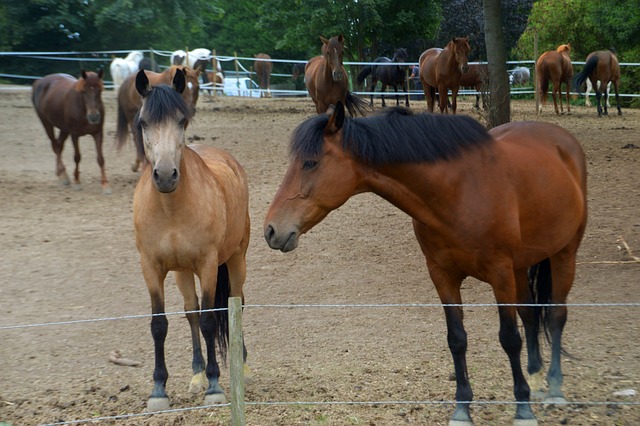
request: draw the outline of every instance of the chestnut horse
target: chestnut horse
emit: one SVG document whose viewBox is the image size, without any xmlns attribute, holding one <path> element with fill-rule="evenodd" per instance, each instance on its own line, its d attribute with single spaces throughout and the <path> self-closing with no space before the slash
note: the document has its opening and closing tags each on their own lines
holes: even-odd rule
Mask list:
<svg viewBox="0 0 640 426">
<path fill-rule="evenodd" d="M 143 99 L 136 125 L 142 136 L 145 154 L 150 166 L 145 168 L 135 189 L 133 204 L 133 215 L 136 245 L 140 254 L 142 272 L 150 295 L 152 308 L 151 331 L 155 346 L 154 388 L 147 404 L 149 410 L 163 410 L 169 408 L 169 400 L 165 389 L 168 376 L 164 355 L 164 343 L 169 325 L 165 316 L 164 283 L 168 271 L 174 271 L 177 285 L 184 298 L 184 307 L 191 331 L 193 347 L 193 377 L 189 390 L 196 392 L 206 389 L 204 404 L 224 403 L 226 398 L 219 384 L 220 371 L 215 352 L 215 342 L 224 358 L 228 336 L 228 311 L 212 309 L 228 307 L 228 296 L 244 298 L 243 290 L 246 274 L 246 258 L 250 229 L 248 205 L 248 186 L 245 170 L 231 155 L 217 148 L 203 145 L 185 145 L 185 130 L 194 110 L 179 96 L 186 86 L 184 74 L 179 68 L 173 78 L 173 87 L 163 84 L 153 87 L 143 70 L 136 75 L 136 87 Z M 200 342 L 200 329 L 206 343 L 207 361 L 205 365 Z M 201 314 L 195 283 L 194 274 L 199 278 L 201 293 Z"/>
<path fill-rule="evenodd" d="M 574 85 L 577 91 L 581 91 L 581 87 L 585 82 L 588 79 L 595 91 L 596 95 L 598 116 L 604 115 L 608 115 L 608 90 L 607 85 L 612 82 L 615 93 L 618 115 L 622 115 L 619 98 L 620 67 L 617 57 L 614 52 L 607 50 L 605 51 L 596 51 L 591 53 L 587 56 L 586 63 L 582 71 L 576 75 L 575 81 Z M 601 104 L 601 98 L 604 97 L 604 110 Z"/>
<path fill-rule="evenodd" d="M 562 102 L 562 84 L 565 83 L 567 110 L 567 114 L 570 114 L 570 104 L 569 102 L 571 82 L 573 75 L 573 69 L 570 57 L 571 48 L 570 44 L 561 45 L 554 51 L 549 51 L 542 54 L 537 61 L 535 66 L 538 88 L 538 93 L 541 103 L 539 107 L 538 114 L 542 114 L 542 108 L 546 103 L 549 84 L 550 79 L 553 84 L 552 96 L 556 114 L 564 114 Z M 558 97 L 560 102 L 560 111 L 558 108 Z"/>
<path fill-rule="evenodd" d="M 398 48 L 392 59 L 385 57 L 378 57 L 372 62 L 386 64 L 384 65 L 371 65 L 365 66 L 356 79 L 358 86 L 362 85 L 366 77 L 371 73 L 370 106 L 373 107 L 373 94 L 379 80 L 381 83 L 381 99 L 382 107 L 386 107 L 384 94 L 388 85 L 393 86 L 396 96 L 396 106 L 400 105 L 398 91 L 398 85 L 406 94 L 405 96 L 406 106 L 410 106 L 406 80 L 406 65 L 391 65 L 394 63 L 405 63 L 409 57 L 406 48 Z"/>
<path fill-rule="evenodd" d="M 482 96 L 482 105 L 483 109 L 486 109 L 486 102 L 484 94 L 486 86 L 488 85 L 489 79 L 489 73 L 488 64 L 483 63 L 481 64 L 469 64 L 467 72 L 462 74 L 459 83 L 459 87 L 473 87 L 477 93 L 474 108 L 479 109 L 479 101 Z"/>
<path fill-rule="evenodd" d="M 467 337 L 463 325 L 461 286 L 465 277 L 471 276 L 491 284 L 497 302 L 500 322 L 499 340 L 508 357 L 513 375 L 516 404 L 516 424 L 532 424 L 536 419 L 529 405 L 530 389 L 522 370 L 520 358 L 522 342 L 518 329 L 517 315 L 522 319 L 527 340 L 529 374 L 540 380 L 542 368 L 538 337 L 541 328 L 548 329 L 551 342 L 551 364 L 547 376 L 549 401 L 562 399 L 561 338 L 567 315 L 567 297 L 575 276 L 576 253 L 586 227 L 587 211 L 585 155 L 578 141 L 560 126 L 542 122 L 515 122 L 496 127 L 487 132 L 483 126 L 468 116 L 423 114 L 413 115 L 410 110 L 400 107 L 389 108 L 384 114 L 363 118 L 347 118 L 340 103 L 333 112 L 308 119 L 293 132 L 290 148 L 291 163 L 266 215 L 263 233 L 270 248 L 287 252 L 296 248 L 300 237 L 355 194 L 372 192 L 384 198 L 412 217 L 415 235 L 423 252 L 431 278 L 443 303 L 448 331 L 447 338 L 455 367 L 457 404 L 451 420 L 456 424 L 471 424 L 469 405 L 473 398 L 466 363 Z"/>
<path fill-rule="evenodd" d="M 104 87 L 102 69 L 97 73 L 82 70 L 80 80 L 66 74 L 52 74 L 35 81 L 32 86 L 32 102 L 50 140 L 56 157 L 56 174 L 61 182 L 65 185 L 70 185 L 70 180 L 62 160 L 62 153 L 67 136 L 71 135 L 74 148 L 75 169 L 74 174 L 74 185 L 80 189 L 79 170 L 79 165 L 81 158 L 79 146 L 79 137 L 88 134 L 94 138 L 97 155 L 97 161 L 101 171 L 101 181 L 102 189 L 105 194 L 111 193 L 108 183 L 105 170 L 105 163 L 102 149 L 104 116 L 105 111 L 101 96 Z M 61 129 L 59 135 L 55 138 L 55 128 Z"/>
<path fill-rule="evenodd" d="M 254 69 L 256 73 L 258 80 L 259 86 L 261 90 L 260 95 L 262 97 L 271 97 L 270 86 L 270 80 L 273 67 L 270 55 L 264 53 L 260 53 L 254 56 L 257 58 L 254 62 Z"/>
<path fill-rule="evenodd" d="M 141 98 L 135 86 L 136 74 L 133 74 L 124 80 L 118 93 L 116 144 L 117 149 L 120 151 L 127 141 L 130 129 L 133 131 L 134 119 L 141 106 L 142 102 Z M 198 79 L 200 72 L 185 66 L 172 66 L 161 73 L 157 73 L 144 70 L 151 85 L 166 84 L 171 83 L 178 69 L 182 71 L 186 77 L 187 84 L 186 89 L 182 92 L 182 96 L 186 103 L 194 112 L 199 95 L 199 81 Z M 134 172 L 139 169 L 139 165 L 145 161 L 143 148 L 134 137 L 137 152 L 135 162 L 131 165 Z"/>
<path fill-rule="evenodd" d="M 308 92 L 314 103 L 318 114 L 326 112 L 330 105 L 334 105 L 341 100 L 352 116 L 364 115 L 367 108 L 366 102 L 349 91 L 349 82 L 347 72 L 343 65 L 344 39 L 342 33 L 338 36 L 329 38 L 319 37 L 323 43 L 322 50 L 322 55 L 311 58 L 305 66 L 305 82 Z"/>
<path fill-rule="evenodd" d="M 468 42 L 468 36 L 463 38 L 454 38 L 446 45 L 444 49 L 436 48 L 431 48 L 422 53 L 419 59 L 419 70 L 420 78 L 426 98 L 429 112 L 434 112 L 434 104 L 437 90 L 439 97 L 439 105 L 441 113 L 448 113 L 448 90 L 451 90 L 452 94 L 451 108 L 454 115 L 456 113 L 457 105 L 457 94 L 459 89 L 461 76 L 468 71 L 468 61 L 467 57 L 470 50 L 470 46 Z"/>
</svg>

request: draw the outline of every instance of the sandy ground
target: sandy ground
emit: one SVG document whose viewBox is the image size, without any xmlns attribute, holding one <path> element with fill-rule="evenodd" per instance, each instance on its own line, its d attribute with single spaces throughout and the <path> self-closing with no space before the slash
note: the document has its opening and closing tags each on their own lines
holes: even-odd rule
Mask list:
<svg viewBox="0 0 640 426">
<path fill-rule="evenodd" d="M 252 238 L 249 250 L 244 328 L 254 380 L 246 387 L 246 419 L 250 425 L 340 425 L 447 424 L 452 405 L 418 401 L 452 401 L 456 393 L 441 307 L 380 307 L 358 308 L 308 307 L 271 307 L 266 305 L 439 303 L 406 215 L 370 193 L 355 197 L 307 234 L 295 252 L 284 254 L 269 249 L 262 236 L 262 221 L 287 165 L 288 136 L 298 123 L 315 113 L 310 99 L 209 99 L 200 99 L 196 119 L 187 131 L 191 140 L 226 148 L 246 167 L 250 181 Z M 105 157 L 113 195 L 102 195 L 92 138 L 82 137 L 81 192 L 59 185 L 54 175 L 54 156 L 29 100 L 30 91 L 0 90 L 0 326 L 144 315 L 150 312 L 149 298 L 140 270 L 132 230 L 132 194 L 139 175 L 131 171 L 133 147 L 118 153 L 114 150 L 116 101 L 113 92 L 106 92 Z M 148 317 L 0 330 L 0 424 L 27 425 L 142 413 L 152 386 L 153 350 Z M 575 106 L 572 115 L 556 117 L 548 106 L 543 117 L 535 116 L 533 102 L 520 101 L 513 104 L 513 120 L 548 120 L 567 128 L 581 140 L 588 154 L 590 219 L 581 251 L 570 303 L 639 303 L 640 264 L 598 262 L 628 260 L 616 240 L 620 236 L 640 255 L 640 148 L 640 119 L 640 110 L 625 110 L 623 116 L 596 117 L 595 110 Z M 640 403 L 639 396 L 614 396 L 614 392 L 629 389 L 640 391 L 640 336 L 637 306 L 570 307 L 564 345 L 575 358 L 564 359 L 566 406 L 534 405 L 540 424 L 602 425 L 640 424 L 640 406 L 613 403 Z M 510 424 L 515 407 L 495 402 L 513 401 L 511 376 L 506 357 L 497 341 L 498 321 L 495 307 L 470 307 L 464 311 L 469 341 L 469 370 L 476 400 L 494 402 L 486 405 L 474 404 L 472 411 L 477 424 Z M 191 352 L 188 326 L 183 315 L 172 315 L 167 339 L 168 389 L 174 410 L 201 405 L 202 395 L 189 395 Z M 230 408 L 222 407 L 112 420 L 100 423 L 169 425 L 230 424 Z M 470 279 L 463 284 L 466 303 L 492 303 L 490 286 Z M 167 285 L 167 312 L 182 311 L 182 299 L 170 278 Z M 106 360 L 113 349 L 143 364 L 137 368 L 118 366 Z M 459 112 L 481 118 L 472 110 L 470 100 L 463 100 Z M 74 166 L 70 141 L 64 153 L 68 170 Z M 220 383 L 228 393 L 228 370 L 224 367 Z M 425 110 L 425 102 L 414 102 L 413 109 Z"/>
</svg>

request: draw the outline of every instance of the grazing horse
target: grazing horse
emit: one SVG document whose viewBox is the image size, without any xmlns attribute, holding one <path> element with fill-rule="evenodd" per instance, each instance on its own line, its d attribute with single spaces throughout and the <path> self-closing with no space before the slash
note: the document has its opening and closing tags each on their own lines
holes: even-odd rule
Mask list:
<svg viewBox="0 0 640 426">
<path fill-rule="evenodd" d="M 270 80 L 273 67 L 270 55 L 264 53 L 260 53 L 255 55 L 254 68 L 258 79 L 258 83 L 261 91 L 260 93 L 260 97 L 271 97 L 270 86 Z"/>
<path fill-rule="evenodd" d="M 136 245 L 139 252 L 142 272 L 150 295 L 152 311 L 151 328 L 155 349 L 154 387 L 147 405 L 150 411 L 169 409 L 169 399 L 166 390 L 168 373 L 165 363 L 164 344 L 169 324 L 165 316 L 164 281 L 169 271 L 174 271 L 177 286 L 184 298 L 184 307 L 191 332 L 193 348 L 193 376 L 190 387 L 191 392 L 205 391 L 205 404 L 225 403 L 226 397 L 219 384 L 220 369 L 216 357 L 216 343 L 224 359 L 228 337 L 228 312 L 211 310 L 228 307 L 228 296 L 244 298 L 243 287 L 246 276 L 246 257 L 250 230 L 247 177 L 243 168 L 231 155 L 221 149 L 204 145 L 185 145 L 185 129 L 194 112 L 178 93 L 185 89 L 185 76 L 179 69 L 173 77 L 173 87 L 162 84 L 152 88 L 143 70 L 136 75 L 136 87 L 143 99 L 137 123 L 144 142 L 144 151 L 149 163 L 135 188 L 133 202 L 133 217 Z M 207 353 L 206 365 L 201 349 L 200 330 L 204 337 Z M 199 305 L 194 275 L 199 278 L 201 293 L 201 305 Z M 207 312 L 198 313 L 199 308 Z"/>
<path fill-rule="evenodd" d="M 330 105 L 334 105 L 339 101 L 343 102 L 352 116 L 364 115 L 367 109 L 366 102 L 349 91 L 349 83 L 346 70 L 343 65 L 344 39 L 342 33 L 338 36 L 329 38 L 319 37 L 323 43 L 321 56 L 314 57 L 309 60 L 305 68 L 305 82 L 308 92 L 314 102 L 318 115 L 326 112 Z"/>
<path fill-rule="evenodd" d="M 608 50 L 603 51 L 597 51 L 590 53 L 587 57 L 586 63 L 582 71 L 576 75 L 575 82 L 575 88 L 579 91 L 587 79 L 595 89 L 596 95 L 598 116 L 604 115 L 608 115 L 608 91 L 607 86 L 609 82 L 613 82 L 618 113 L 618 115 L 622 115 L 619 98 L 620 67 L 617 57 L 614 52 Z M 601 105 L 601 97 L 604 96 L 604 109 Z"/>
<path fill-rule="evenodd" d="M 130 129 L 134 131 L 134 119 L 140 108 L 142 100 L 135 86 L 136 75 L 132 75 L 123 82 L 121 89 L 118 93 L 116 144 L 118 151 L 126 144 Z M 151 85 L 170 84 L 176 74 L 177 70 L 181 70 L 186 77 L 186 89 L 182 92 L 182 96 L 188 106 L 195 112 L 196 105 L 199 95 L 199 72 L 188 67 L 182 66 L 172 66 L 161 73 L 157 73 L 150 71 L 144 71 Z M 145 159 L 143 148 L 139 140 L 134 137 L 134 141 L 136 144 L 136 159 L 132 166 L 132 171 L 138 171 L 140 163 L 144 163 Z"/>
<path fill-rule="evenodd" d="M 496 127 L 487 132 L 481 124 L 467 116 L 416 114 L 402 107 L 389 108 L 384 114 L 356 119 L 345 117 L 344 107 L 340 104 L 329 114 L 315 116 L 300 124 L 293 133 L 290 148 L 291 163 L 265 217 L 264 237 L 271 248 L 287 252 L 296 248 L 300 237 L 355 194 L 372 192 L 387 200 L 412 217 L 415 235 L 425 257 L 430 276 L 444 307 L 448 332 L 447 339 L 453 359 L 457 385 L 456 396 L 457 404 L 450 424 L 471 425 L 469 406 L 473 398 L 466 362 L 467 336 L 463 326 L 461 287 L 464 277 L 471 276 L 490 284 L 497 300 L 500 323 L 499 340 L 508 357 L 513 375 L 516 404 L 515 424 L 536 424 L 530 404 L 530 388 L 523 374 L 520 358 L 522 343 L 517 322 L 518 314 L 524 324 L 528 353 L 528 372 L 535 379 L 541 379 L 542 364 L 538 338 L 541 327 L 548 331 L 551 342 L 551 363 L 547 376 L 549 401 L 562 400 L 561 339 L 567 315 L 567 297 L 574 280 L 576 254 L 585 229 L 587 217 L 587 177 L 585 155 L 578 141 L 569 133 L 557 125 L 541 122 L 515 122 Z"/>
<path fill-rule="evenodd" d="M 535 66 L 538 85 L 538 93 L 541 103 L 539 107 L 538 114 L 542 114 L 542 108 L 546 104 L 549 82 L 550 79 L 553 84 L 553 88 L 552 95 L 556 114 L 564 114 L 562 102 L 562 84 L 565 83 L 567 110 L 567 114 L 570 114 L 570 85 L 573 75 L 573 68 L 570 57 L 571 48 L 570 44 L 561 45 L 554 51 L 548 51 L 542 54 L 537 61 Z M 558 108 L 558 97 L 560 102 L 560 111 Z"/>
<path fill-rule="evenodd" d="M 132 51 L 124 58 L 114 58 L 110 65 L 110 71 L 113 82 L 114 88 L 116 92 L 122 83 L 128 76 L 133 75 L 138 71 L 140 62 L 143 60 L 143 54 L 139 51 Z"/>
<path fill-rule="evenodd" d="M 79 137 L 88 134 L 94 138 L 97 154 L 97 161 L 101 171 L 101 181 L 102 189 L 105 194 L 111 193 L 106 176 L 104 159 L 102 150 L 104 115 L 105 111 L 101 95 L 104 88 L 102 69 L 97 73 L 82 70 L 80 80 L 66 74 L 56 74 L 48 75 L 34 82 L 32 88 L 32 102 L 50 140 L 56 157 L 56 174 L 61 182 L 65 185 L 70 185 L 70 180 L 62 160 L 62 153 L 67 136 L 71 135 L 74 148 L 75 169 L 74 174 L 74 185 L 80 189 L 79 170 L 79 165 L 81 158 L 79 146 Z M 55 128 L 60 128 L 60 133 L 56 139 L 55 135 Z"/>
<path fill-rule="evenodd" d="M 468 71 L 468 61 L 467 57 L 470 50 L 470 46 L 468 42 L 468 36 L 463 38 L 454 38 L 446 45 L 444 49 L 436 48 L 430 48 L 421 54 L 419 61 L 420 78 L 427 101 L 429 113 L 434 111 L 434 101 L 436 98 L 436 90 L 439 95 L 439 105 L 441 113 L 448 113 L 448 90 L 452 91 L 452 111 L 455 115 L 457 107 L 457 94 L 459 89 L 461 76 Z"/>
<path fill-rule="evenodd" d="M 406 93 L 405 98 L 406 106 L 409 107 L 409 97 L 406 82 L 406 65 L 369 65 L 364 67 L 357 77 L 357 83 L 360 87 L 370 73 L 372 79 L 370 92 L 372 92 L 370 99 L 370 106 L 373 107 L 373 94 L 379 80 L 382 84 L 381 91 L 382 107 L 385 107 L 384 93 L 388 85 L 393 86 L 396 96 L 396 106 L 400 105 L 397 87 L 400 86 L 402 90 Z M 383 57 L 376 58 L 373 62 L 382 64 L 403 63 L 407 62 L 408 54 L 405 48 L 400 48 L 396 50 L 393 58 Z"/>
</svg>

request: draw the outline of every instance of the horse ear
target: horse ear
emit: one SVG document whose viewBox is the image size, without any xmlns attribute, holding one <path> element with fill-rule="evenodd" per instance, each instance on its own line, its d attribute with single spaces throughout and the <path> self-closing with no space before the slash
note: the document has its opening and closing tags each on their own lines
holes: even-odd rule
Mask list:
<svg viewBox="0 0 640 426">
<path fill-rule="evenodd" d="M 140 95 L 144 97 L 149 93 L 150 87 L 149 81 L 144 70 L 140 70 L 137 74 L 135 84 L 136 82 L 136 89 Z"/>
<path fill-rule="evenodd" d="M 343 127 L 345 118 L 345 111 L 344 104 L 340 101 L 338 101 L 335 107 L 328 110 L 328 113 L 331 115 L 325 129 L 328 129 L 330 132 L 335 133 L 339 131 Z"/>
<path fill-rule="evenodd" d="M 341 44 L 344 41 L 344 37 L 342 33 L 340 33 L 338 37 L 338 40 Z"/>
<path fill-rule="evenodd" d="M 325 45 L 328 44 L 329 40 L 322 36 L 320 36 L 320 39 Z"/>
<path fill-rule="evenodd" d="M 98 74 L 98 77 L 102 79 L 103 75 L 103 70 L 104 69 L 100 68 L 97 74 Z"/>
<path fill-rule="evenodd" d="M 184 74 L 183 70 L 178 68 L 174 76 L 172 84 L 173 84 L 173 88 L 179 93 L 181 94 L 184 92 L 186 85 L 185 72 Z"/>
<path fill-rule="evenodd" d="M 87 76 L 85 70 L 81 70 L 81 77 L 86 80 L 87 78 Z"/>
</svg>

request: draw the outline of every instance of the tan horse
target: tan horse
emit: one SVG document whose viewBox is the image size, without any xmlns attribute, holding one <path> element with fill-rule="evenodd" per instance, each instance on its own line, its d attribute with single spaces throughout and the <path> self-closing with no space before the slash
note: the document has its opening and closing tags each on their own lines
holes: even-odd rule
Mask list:
<svg viewBox="0 0 640 426">
<path fill-rule="evenodd" d="M 452 94 L 451 108 L 454 115 L 456 113 L 457 105 L 457 95 L 460 85 L 460 81 L 462 74 L 467 72 L 468 68 L 468 56 L 470 49 L 467 36 L 463 38 L 454 38 L 446 45 L 444 49 L 436 48 L 431 48 L 422 53 L 419 59 L 419 69 L 420 77 L 427 102 L 429 112 L 433 112 L 437 90 L 439 97 L 439 105 L 441 113 L 448 113 L 448 90 L 451 90 Z"/>
<path fill-rule="evenodd" d="M 576 75 L 575 87 L 579 92 L 587 79 L 595 89 L 596 95 L 598 116 L 604 115 L 608 115 L 608 84 L 612 81 L 615 93 L 618 115 L 622 115 L 619 98 L 620 67 L 617 57 L 614 52 L 607 50 L 605 51 L 597 51 L 590 53 L 587 57 L 584 69 Z M 601 105 L 601 98 L 604 97 L 604 111 Z"/>
<path fill-rule="evenodd" d="M 450 424 L 472 425 L 469 406 L 473 398 L 466 362 L 467 336 L 463 324 L 461 285 L 468 276 L 487 282 L 492 287 L 498 307 L 500 325 L 499 340 L 509 360 L 514 382 L 513 389 L 517 404 L 514 425 L 536 424 L 530 401 L 530 388 L 523 373 L 520 357 L 522 341 L 518 328 L 518 314 L 523 322 L 527 343 L 529 373 L 534 379 L 542 376 L 542 362 L 537 333 L 545 327 L 551 340 L 551 362 L 547 375 L 549 401 L 562 400 L 561 339 L 567 316 L 566 299 L 574 281 L 576 256 L 587 222 L 587 176 L 585 155 L 577 139 L 558 125 L 541 122 L 515 122 L 496 127 L 489 131 L 471 117 L 424 113 L 415 115 L 405 108 L 389 108 L 384 114 L 362 118 L 348 118 L 339 103 L 331 114 L 314 116 L 304 122 L 294 131 L 290 146 L 290 165 L 265 217 L 264 237 L 271 248 L 287 252 L 298 247 L 299 238 L 357 193 L 374 192 L 411 216 L 415 235 L 423 252 L 431 279 L 444 306 L 448 342 L 455 368 L 457 405 Z"/>
<path fill-rule="evenodd" d="M 571 82 L 573 75 L 573 68 L 570 57 L 571 48 L 570 44 L 561 45 L 554 51 L 549 51 L 542 54 L 536 62 L 536 72 L 538 88 L 538 93 L 541 103 L 537 114 L 541 114 L 543 106 L 546 105 L 547 96 L 550 79 L 553 84 L 552 96 L 556 114 L 564 114 L 562 102 L 562 84 L 565 84 L 567 110 L 567 114 L 570 114 L 570 94 Z M 560 109 L 558 109 L 558 97 L 560 104 Z"/>
<path fill-rule="evenodd" d="M 74 174 L 74 183 L 76 187 L 80 188 L 79 171 L 79 165 L 81 157 L 79 147 L 79 137 L 88 134 L 94 138 L 97 154 L 97 160 L 101 173 L 101 182 L 103 193 L 111 193 L 106 176 L 104 158 L 102 150 L 104 115 L 104 107 L 101 96 L 104 86 L 102 78 L 102 69 L 98 73 L 82 71 L 80 80 L 66 74 L 52 74 L 35 81 L 32 87 L 32 102 L 50 140 L 56 157 L 56 174 L 61 182 L 65 185 L 70 185 L 70 180 L 62 160 L 62 153 L 66 139 L 71 135 L 74 148 L 75 169 Z M 56 139 L 55 135 L 55 128 L 60 128 L 60 133 Z"/>
<path fill-rule="evenodd" d="M 339 101 L 343 102 L 352 116 L 365 114 L 369 107 L 366 102 L 349 91 L 349 82 L 347 72 L 343 65 L 344 39 L 342 33 L 338 36 L 329 38 L 319 37 L 323 43 L 322 50 L 322 55 L 311 58 L 305 66 L 305 82 L 308 92 L 314 103 L 318 114 L 326 112 L 330 105 L 334 105 Z"/>
<path fill-rule="evenodd" d="M 119 88 L 117 96 L 118 101 L 117 116 L 116 146 L 119 151 L 126 144 L 130 130 L 133 130 L 134 119 L 141 106 L 142 102 L 141 98 L 135 87 L 136 73 L 125 79 Z M 161 73 L 145 70 L 145 72 L 152 86 L 163 84 L 171 84 L 178 68 L 185 74 L 187 83 L 186 88 L 182 94 L 182 96 L 186 103 L 195 113 L 195 110 L 199 95 L 199 78 L 200 72 L 185 66 L 177 66 L 173 65 Z M 137 154 L 136 159 L 132 166 L 134 172 L 138 170 L 140 163 L 144 162 L 144 153 L 142 147 L 137 144 L 136 147 Z"/>
<path fill-rule="evenodd" d="M 151 330 L 155 345 L 154 387 L 147 408 L 153 411 L 169 408 L 169 400 L 165 388 L 168 374 L 164 359 L 164 346 L 168 325 L 165 314 L 164 283 L 168 271 L 174 271 L 177 285 L 184 298 L 184 307 L 191 331 L 193 347 L 193 377 L 190 390 L 196 392 L 205 389 L 205 404 L 225 403 L 226 398 L 219 384 L 220 369 L 216 359 L 215 342 L 224 358 L 228 336 L 228 312 L 223 310 L 198 313 L 198 309 L 207 310 L 227 307 L 228 296 L 244 298 L 243 290 L 246 274 L 246 254 L 249 241 L 250 226 L 248 204 L 248 186 L 245 170 L 231 155 L 217 148 L 203 145 L 185 145 L 185 129 L 194 112 L 177 93 L 185 90 L 185 78 L 181 70 L 177 70 L 173 80 L 174 88 L 163 84 L 152 88 L 143 70 L 136 75 L 136 87 L 143 99 L 137 124 L 142 135 L 145 153 L 150 165 L 144 169 L 134 193 L 133 214 L 136 245 L 140 254 L 142 272 L 150 295 L 152 309 Z M 200 342 L 200 330 L 206 343 L 207 361 L 205 365 Z M 199 278 L 201 293 L 201 305 L 199 305 L 194 275 Z"/>
</svg>

